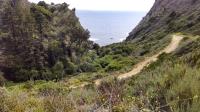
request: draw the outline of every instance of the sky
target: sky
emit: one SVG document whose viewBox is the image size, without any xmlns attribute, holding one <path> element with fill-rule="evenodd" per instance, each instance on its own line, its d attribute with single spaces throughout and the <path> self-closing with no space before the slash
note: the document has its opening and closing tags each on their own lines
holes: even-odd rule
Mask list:
<svg viewBox="0 0 200 112">
<path fill-rule="evenodd" d="M 102 11 L 129 11 L 144 12 L 148 12 L 149 10 L 152 6 L 155 0 L 42 0 L 44 1 L 48 3 L 52 3 L 50 2 L 57 3 L 61 3 L 65 2 L 69 4 L 70 4 L 70 8 L 75 8 L 79 10 L 85 10 Z M 30 2 L 34 2 L 36 3 L 41 0 L 29 0 Z"/>
</svg>

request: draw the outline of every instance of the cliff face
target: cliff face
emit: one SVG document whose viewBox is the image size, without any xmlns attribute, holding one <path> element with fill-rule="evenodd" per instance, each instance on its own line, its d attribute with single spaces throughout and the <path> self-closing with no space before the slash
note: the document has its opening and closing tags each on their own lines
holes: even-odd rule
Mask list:
<svg viewBox="0 0 200 112">
<path fill-rule="evenodd" d="M 131 40 L 140 39 L 159 37 L 163 36 L 170 33 L 177 32 L 187 32 L 195 34 L 200 34 L 200 1 L 198 0 L 156 0 L 153 6 L 149 12 L 132 32 L 131 31 L 128 37 L 127 36 L 127 41 Z"/>
</svg>

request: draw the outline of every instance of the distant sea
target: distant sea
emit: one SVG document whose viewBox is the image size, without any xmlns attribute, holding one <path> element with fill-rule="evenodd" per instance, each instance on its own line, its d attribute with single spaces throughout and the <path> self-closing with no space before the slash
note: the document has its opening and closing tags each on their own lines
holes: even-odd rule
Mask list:
<svg viewBox="0 0 200 112">
<path fill-rule="evenodd" d="M 90 32 L 91 36 L 90 40 L 94 41 L 102 46 L 104 46 L 110 44 L 119 42 L 124 40 L 132 30 L 146 14 L 145 12 L 126 12 L 108 11 L 82 11 L 78 10 L 76 13 L 80 20 L 80 21 L 84 28 L 88 29 Z"/>
</svg>

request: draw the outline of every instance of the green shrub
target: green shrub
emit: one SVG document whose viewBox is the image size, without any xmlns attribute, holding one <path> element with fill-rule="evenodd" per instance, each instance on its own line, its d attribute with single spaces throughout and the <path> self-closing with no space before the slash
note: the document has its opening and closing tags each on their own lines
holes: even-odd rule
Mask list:
<svg viewBox="0 0 200 112">
<path fill-rule="evenodd" d="M 54 77 L 52 72 L 49 68 L 45 68 L 42 72 L 42 78 L 45 80 L 52 80 Z"/>
<path fill-rule="evenodd" d="M 102 68 L 106 68 L 112 60 L 112 56 L 111 55 L 107 55 L 103 57 L 98 60 L 96 60 L 98 61 L 96 62 L 100 64 Z"/>
<path fill-rule="evenodd" d="M 120 45 L 113 48 L 112 47 L 113 51 L 112 50 L 113 54 L 116 54 L 114 55 L 119 54 L 120 54 L 124 56 L 126 56 L 130 55 L 133 51 L 133 49 L 131 45 L 127 44 L 123 43 L 125 44 L 120 44 Z"/>
<path fill-rule="evenodd" d="M 97 71 L 95 65 L 94 65 L 90 63 L 84 62 L 86 63 L 81 64 L 80 66 L 80 70 L 83 72 L 93 72 Z"/>
<path fill-rule="evenodd" d="M 120 70 L 123 66 L 119 64 L 120 63 L 113 61 L 115 62 L 111 62 L 105 69 L 105 71 L 110 72 L 108 71 L 113 71 Z"/>
<path fill-rule="evenodd" d="M 22 68 L 18 68 L 16 72 L 15 79 L 18 81 L 23 81 L 32 80 L 36 80 L 41 78 L 39 71 L 34 69 L 29 70 L 27 69 Z"/>
<path fill-rule="evenodd" d="M 63 78 L 64 74 L 64 66 L 62 62 L 58 61 L 53 67 L 52 70 L 53 74 L 51 78 L 52 79 L 58 79 Z"/>
<path fill-rule="evenodd" d="M 97 103 L 103 104 L 107 102 L 107 103 L 106 107 L 107 106 L 112 110 L 120 110 L 115 107 L 116 106 L 120 104 L 121 101 L 122 103 L 123 98 L 122 100 L 123 96 L 122 97 L 123 93 L 123 90 L 124 92 L 123 87 L 124 86 L 123 82 L 118 82 L 115 78 L 111 78 L 107 80 L 102 82 L 100 86 L 98 86 L 98 89 L 97 87 L 99 94 L 98 94 L 99 96 L 97 100 Z"/>
<path fill-rule="evenodd" d="M 48 5 L 43 1 L 39 1 L 37 5 L 40 6 L 44 7 L 46 10 L 48 7 Z"/>
<path fill-rule="evenodd" d="M 32 81 L 28 81 L 24 84 L 23 88 L 28 89 L 28 90 L 33 88 L 33 86 L 34 82 Z"/>
<path fill-rule="evenodd" d="M 43 107 L 42 109 L 42 104 L 39 99 L 29 96 L 27 95 L 29 94 L 23 93 L 18 93 L 17 91 L 11 92 L 10 92 L 7 90 L 3 88 L 0 88 L 0 112 L 24 112 L 26 111 L 31 112 L 29 111 L 38 112 L 44 112 Z"/>
<path fill-rule="evenodd" d="M 73 103 L 67 100 L 69 99 L 66 99 L 66 96 L 55 94 L 51 94 L 53 95 L 50 95 L 46 97 L 44 97 L 44 102 L 43 100 L 44 106 L 44 108 L 45 112 L 67 112 L 72 111 L 73 107 Z"/>
<path fill-rule="evenodd" d="M 158 111 L 163 110 L 168 111 L 170 110 L 184 112 L 194 112 L 199 109 L 198 105 L 200 105 L 199 100 L 200 93 L 199 91 L 200 89 L 198 85 L 199 85 L 200 71 L 198 68 L 188 66 L 188 63 L 184 63 L 181 58 L 175 58 L 168 54 L 162 54 L 157 62 L 153 63 L 142 72 L 141 73 L 130 80 L 129 85 L 133 87 L 129 88 L 134 91 L 132 96 L 137 97 L 138 99 L 142 104 L 143 108 L 148 106 L 149 105 L 153 106 L 150 109 L 153 111 Z M 163 108 L 162 105 L 167 105 Z M 127 87 L 125 91 L 127 91 L 128 94 L 128 92 Z M 138 105 L 139 107 L 139 102 Z"/>
<path fill-rule="evenodd" d="M 52 13 L 48 10 L 46 9 L 42 6 L 35 5 L 34 8 L 43 14 L 48 17 L 52 17 Z"/>
<path fill-rule="evenodd" d="M 31 70 L 30 71 L 30 75 L 31 79 L 35 79 L 34 80 L 38 78 L 39 76 L 39 71 L 38 71 L 34 69 L 33 69 Z"/>
<path fill-rule="evenodd" d="M 65 69 L 65 71 L 66 73 L 71 75 L 72 74 L 76 72 L 78 67 L 76 67 L 78 66 L 73 63 L 69 61 L 68 60 L 67 65 Z"/>
<path fill-rule="evenodd" d="M 61 84 L 49 81 L 50 82 L 46 82 L 37 86 L 38 91 L 40 95 L 45 96 L 51 95 L 54 94 L 67 94 L 68 92 L 68 88 L 63 85 L 61 85 Z"/>
<path fill-rule="evenodd" d="M 15 79 L 19 81 L 23 81 L 30 80 L 30 71 L 22 68 L 20 69 L 16 69 L 19 71 L 16 71 L 16 74 Z"/>
</svg>

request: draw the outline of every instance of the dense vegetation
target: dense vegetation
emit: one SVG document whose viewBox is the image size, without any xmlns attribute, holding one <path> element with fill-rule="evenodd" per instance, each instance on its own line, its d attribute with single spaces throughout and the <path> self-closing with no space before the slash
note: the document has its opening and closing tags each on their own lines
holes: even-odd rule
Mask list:
<svg viewBox="0 0 200 112">
<path fill-rule="evenodd" d="M 67 3 L 50 5 L 43 2 L 36 4 L 29 3 L 25 0 L 0 0 L 0 94 L 0 112 L 23 112 L 27 111 L 38 112 L 82 112 L 93 111 L 102 112 L 106 111 L 115 112 L 140 111 L 148 112 L 152 111 L 159 112 L 198 112 L 200 109 L 200 81 L 200 51 L 199 53 L 200 46 L 199 25 L 199 15 L 198 10 L 187 10 L 173 12 L 166 4 L 167 9 L 153 7 L 146 19 L 143 20 L 142 30 L 130 34 L 129 41 L 114 44 L 102 47 L 88 40 L 90 36 L 89 31 L 84 29 L 79 22 L 75 14 L 75 9 L 70 10 Z M 181 31 L 184 38 L 179 47 L 176 51 L 170 54 L 161 54 L 156 62 L 151 64 L 140 73 L 132 78 L 122 81 L 117 81 L 115 77 L 119 74 L 130 70 L 134 64 L 136 64 L 145 58 L 158 52 L 168 45 L 171 38 L 171 33 Z M 105 78 L 102 84 L 97 87 L 93 84 L 95 79 Z M 187 7 L 192 5 L 198 6 L 198 0 L 189 0 Z M 157 0 L 156 6 L 158 6 L 161 0 Z M 184 4 L 186 0 L 181 0 Z M 20 80 L 20 84 L 15 82 Z M 166 19 L 168 24 L 166 26 Z M 159 23 L 154 25 L 155 22 Z M 153 13 L 154 9 L 156 13 Z"/>
<path fill-rule="evenodd" d="M 44 111 L 52 112 L 57 111 L 67 112 L 72 111 L 72 112 L 83 111 L 108 111 L 108 110 L 116 112 L 137 111 L 164 111 L 191 112 L 198 112 L 199 108 L 199 80 L 200 74 L 199 57 L 199 50 L 200 46 L 199 43 L 200 41 L 199 36 L 185 36 L 185 38 L 178 49 L 172 54 L 162 54 L 157 62 L 153 63 L 139 74 L 128 80 L 119 82 L 114 79 L 108 79 L 104 82 L 98 87 L 91 85 L 86 86 L 88 87 L 82 88 L 70 89 L 69 85 L 74 84 L 67 81 L 54 82 L 50 81 L 46 82 L 47 81 L 29 81 L 25 83 L 15 84 L 17 83 L 7 83 L 7 89 L 2 88 L 1 91 L 1 99 L 4 104 L 0 109 L 4 109 L 6 111 L 20 111 L 33 110 L 37 112 L 39 111 L 43 112 Z M 79 78 L 75 78 L 74 80 L 69 80 L 76 83 Z"/>
<path fill-rule="evenodd" d="M 78 64 L 82 62 L 81 57 L 91 49 L 93 49 L 93 42 L 89 41 L 88 39 L 90 35 L 88 30 L 84 30 L 80 24 L 75 14 L 75 9 L 71 10 L 68 8 L 68 4 L 65 3 L 56 5 L 49 5 L 44 2 L 40 2 L 37 4 L 32 4 L 25 0 L 3 0 L 1 6 L 1 27 L 0 31 L 1 47 L 1 63 L 1 68 L 4 73 L 6 78 L 17 81 L 21 81 L 41 79 L 51 80 L 52 79 L 59 79 L 67 74 L 73 74 L 79 71 Z"/>
<path fill-rule="evenodd" d="M 0 54 L 0 67 L 6 79 L 16 81 L 39 80 L 46 80 L 61 79 L 65 77 L 82 73 L 95 72 L 98 74 L 105 74 L 117 71 L 123 72 L 128 70 L 146 55 L 152 54 L 151 50 L 155 51 L 161 49 L 166 45 L 167 45 L 168 39 L 164 39 L 164 41 L 159 42 L 161 44 L 156 44 L 157 42 L 144 42 L 145 44 L 130 43 L 130 42 L 115 44 L 100 48 L 99 45 L 88 40 L 90 35 L 88 30 L 84 30 L 75 14 L 75 9 L 71 10 L 68 8 L 68 4 L 65 3 L 56 5 L 54 4 L 49 5 L 42 1 L 37 4 L 30 3 L 25 0 L 8 0 L 10 1 L 1 0 L 1 16 L 0 41 L 1 45 Z"/>
</svg>

